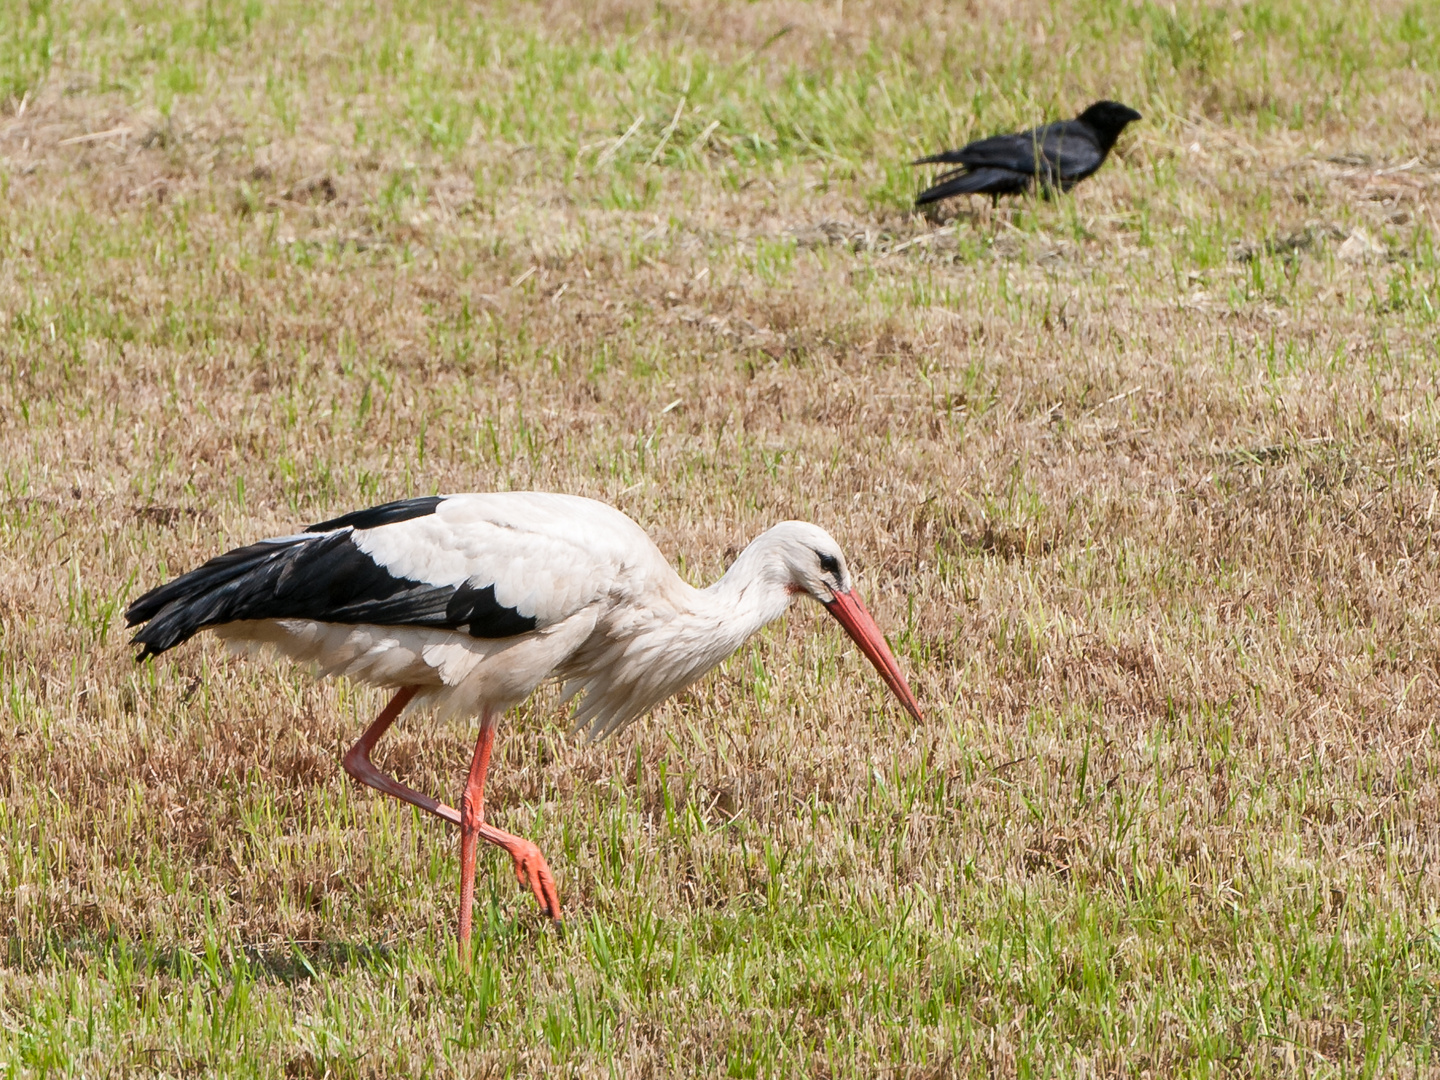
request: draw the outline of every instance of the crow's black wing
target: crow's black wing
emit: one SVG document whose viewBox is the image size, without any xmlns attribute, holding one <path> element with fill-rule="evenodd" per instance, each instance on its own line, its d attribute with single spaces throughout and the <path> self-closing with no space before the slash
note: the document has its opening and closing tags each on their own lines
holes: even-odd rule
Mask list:
<svg viewBox="0 0 1440 1080">
<path fill-rule="evenodd" d="M 995 136 L 973 142 L 963 147 L 920 159 L 915 164 L 943 163 L 960 165 L 966 171 L 947 174 L 917 198 L 918 205 L 965 193 L 1012 194 L 1027 190 L 1033 177 L 1038 176 L 1046 191 L 1057 185 L 1066 190 L 1098 169 L 1107 156 L 1095 132 L 1078 119 L 1048 124 L 1021 133 Z"/>
<path fill-rule="evenodd" d="M 995 137 L 973 143 L 958 152 L 958 160 L 969 168 L 997 167 L 1033 174 L 1052 175 L 1057 163 L 1076 162 L 1078 167 L 1093 171 L 1105 157 L 1091 129 L 1077 121 L 1065 121 L 1046 125 L 1014 135 Z M 1067 164 L 1063 164 L 1063 174 L 1068 175 L 1071 171 Z"/>
<path fill-rule="evenodd" d="M 962 165 L 971 169 L 995 167 L 1033 175 L 1035 170 L 1036 145 L 1033 132 L 1016 134 L 998 135 L 970 143 L 963 147 L 920 159 L 914 164 L 945 163 Z"/>
<path fill-rule="evenodd" d="M 1063 123 L 1048 125 L 1040 146 L 1040 154 L 1045 181 L 1054 182 L 1057 178 L 1065 189 L 1095 172 L 1105 160 L 1107 153 L 1100 145 L 1095 133 L 1087 126 L 1077 121 L 1068 121 Z"/>
</svg>

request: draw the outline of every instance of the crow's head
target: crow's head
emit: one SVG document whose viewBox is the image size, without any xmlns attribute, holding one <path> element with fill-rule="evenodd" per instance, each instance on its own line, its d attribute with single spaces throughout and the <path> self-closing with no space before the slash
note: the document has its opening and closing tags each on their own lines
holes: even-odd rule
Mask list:
<svg viewBox="0 0 1440 1080">
<path fill-rule="evenodd" d="M 1130 107 L 1114 101 L 1102 100 L 1089 106 L 1077 119 L 1096 132 L 1104 149 L 1108 151 L 1112 147 L 1127 124 L 1142 118 L 1140 113 Z"/>
</svg>

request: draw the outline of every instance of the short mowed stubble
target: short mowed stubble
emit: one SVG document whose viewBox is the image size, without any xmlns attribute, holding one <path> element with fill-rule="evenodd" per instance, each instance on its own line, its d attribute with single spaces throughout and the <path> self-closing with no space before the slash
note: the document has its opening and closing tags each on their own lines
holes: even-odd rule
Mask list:
<svg viewBox="0 0 1440 1080">
<path fill-rule="evenodd" d="M 9 1074 L 565 1075 L 1432 1074 L 1437 980 L 1437 546 L 1435 86 L 1440 15 L 1427 5 L 973 5 L 940 14 L 856 5 L 643 5 L 208 5 L 165 1 L 132 11 L 98 3 L 13 5 L 0 19 L 0 929 L 0 1062 Z M 693 690 L 609 743 L 571 739 L 552 694 L 506 719 L 488 793 L 496 819 L 553 856 L 574 932 L 556 939 L 497 857 L 484 864 L 475 967 L 464 974 L 452 948 L 455 836 L 349 783 L 337 764 L 380 696 L 196 644 L 137 667 L 118 622 L 127 600 L 218 551 L 390 497 L 506 487 L 569 491 L 611 501 L 642 522 L 692 582 L 712 579 L 750 536 L 783 517 L 814 519 L 840 539 L 927 712 L 923 725 L 903 714 L 839 633 L 801 608 Z M 1143 112 L 1106 168 L 1071 197 L 932 220 L 910 215 L 919 152 L 1064 115 L 1103 95 Z M 386 740 L 380 757 L 415 788 L 453 796 L 473 732 L 415 716 Z"/>
</svg>

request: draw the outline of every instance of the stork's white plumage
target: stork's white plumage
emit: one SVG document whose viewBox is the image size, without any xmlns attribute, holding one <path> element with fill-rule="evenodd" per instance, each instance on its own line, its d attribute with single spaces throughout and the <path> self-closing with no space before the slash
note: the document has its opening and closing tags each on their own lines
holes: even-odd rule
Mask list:
<svg viewBox="0 0 1440 1080">
<path fill-rule="evenodd" d="M 365 510 L 226 553 L 138 599 L 126 612 L 143 658 L 163 652 L 208 627 L 235 645 L 273 648 L 326 674 L 339 674 L 399 692 L 344 760 L 347 770 L 359 780 L 462 826 L 461 942 L 468 944 L 476 838 L 503 846 L 547 913 L 561 918 L 554 878 L 536 846 L 483 821 L 483 786 L 498 717 L 549 678 L 561 679 L 566 697 L 580 695 L 573 722 L 598 737 L 614 732 L 713 668 L 804 593 L 823 603 L 854 638 L 907 710 L 919 719 L 919 709 L 881 634 L 856 594 L 840 548 L 824 530 L 804 522 L 782 522 L 755 539 L 714 586 L 698 590 L 681 580 L 641 528 L 621 512 L 591 499 L 546 493 L 510 492 L 410 499 Z M 369 759 L 374 743 L 417 696 L 448 714 L 481 717 L 480 737 L 459 811 L 412 790 L 375 768 Z"/>
</svg>

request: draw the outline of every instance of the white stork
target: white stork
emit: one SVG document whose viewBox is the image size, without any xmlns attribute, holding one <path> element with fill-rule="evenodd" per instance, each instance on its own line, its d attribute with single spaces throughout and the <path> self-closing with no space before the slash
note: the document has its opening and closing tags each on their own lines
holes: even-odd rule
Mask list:
<svg viewBox="0 0 1440 1080">
<path fill-rule="evenodd" d="M 842 624 L 907 710 L 920 720 L 919 707 L 882 635 L 855 591 L 840 547 L 821 527 L 795 520 L 776 525 L 751 543 L 715 585 L 697 590 L 678 576 L 643 530 L 620 511 L 591 499 L 547 493 L 511 492 L 415 498 L 358 511 L 286 536 L 231 550 L 137 599 L 125 613 L 143 659 L 172 648 L 206 627 L 234 645 L 272 647 L 319 670 L 397 691 L 343 761 L 355 779 L 457 825 L 461 832 L 460 949 L 468 959 L 477 838 L 502 847 L 546 913 L 558 923 L 562 913 L 554 877 L 537 846 L 484 821 L 483 789 L 499 716 L 551 677 L 560 679 L 567 699 L 583 693 L 573 723 L 598 738 L 621 728 L 719 664 L 803 593 L 818 601 Z M 375 767 L 370 756 L 375 744 L 406 707 L 420 698 L 449 715 L 479 716 L 479 736 L 458 811 L 408 787 Z"/>
</svg>

